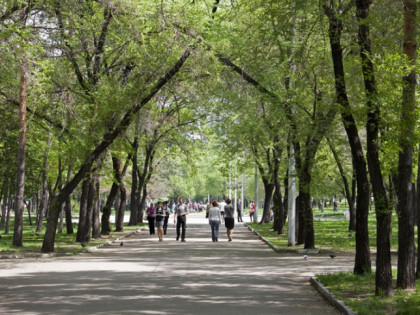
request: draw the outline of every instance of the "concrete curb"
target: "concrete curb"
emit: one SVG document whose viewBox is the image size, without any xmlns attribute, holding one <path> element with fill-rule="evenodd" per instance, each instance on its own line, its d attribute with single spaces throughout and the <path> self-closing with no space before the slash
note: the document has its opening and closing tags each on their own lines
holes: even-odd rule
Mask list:
<svg viewBox="0 0 420 315">
<path fill-rule="evenodd" d="M 309 249 L 280 249 L 264 237 L 257 231 L 251 227 L 246 223 L 243 224 L 252 232 L 256 235 L 258 236 L 258 238 L 264 242 L 275 251 L 279 253 L 283 253 L 302 254 L 319 254 L 319 250 Z"/>
<path fill-rule="evenodd" d="M 310 277 L 310 282 L 313 287 L 318 291 L 325 300 L 343 314 L 350 315 L 356 315 L 356 313 L 342 301 L 338 299 L 335 295 L 324 286 L 320 281 L 313 277 Z M 244 223 L 245 226 L 276 252 L 279 253 L 293 253 L 297 254 L 308 253 L 319 253 L 319 250 L 308 250 L 304 251 L 300 250 L 296 250 L 280 249 L 273 244 L 254 229 L 248 225 L 249 224 Z"/>
<path fill-rule="evenodd" d="M 113 240 L 98 245 L 87 249 L 78 254 L 78 255 L 86 253 L 90 253 L 95 251 L 100 248 L 107 246 L 109 246 L 113 243 L 117 242 L 135 234 L 139 233 L 147 229 L 143 228 L 143 227 L 135 231 L 133 231 L 122 236 Z"/>
<path fill-rule="evenodd" d="M 343 314 L 350 315 L 356 315 L 356 313 L 342 301 L 337 298 L 334 294 L 323 285 L 320 281 L 313 277 L 311 277 L 310 280 L 311 285 L 316 289 L 327 302 L 337 309 Z"/>
<path fill-rule="evenodd" d="M 35 253 L 30 253 L 22 254 L 20 253 L 4 255 L 0 255 L 0 260 L 13 259 L 17 259 L 40 258 L 49 258 L 58 257 L 71 256 L 70 254 L 56 253 L 39 253 L 33 252 Z M 125 238 L 145 230 L 147 230 L 143 227 L 139 229 L 126 234 L 116 239 L 108 241 L 108 242 L 100 244 L 96 246 L 88 248 L 85 250 L 75 255 L 80 255 L 80 254 L 92 252 L 98 249 L 99 248 L 106 246 L 110 246 L 112 243 L 117 242 Z"/>
</svg>

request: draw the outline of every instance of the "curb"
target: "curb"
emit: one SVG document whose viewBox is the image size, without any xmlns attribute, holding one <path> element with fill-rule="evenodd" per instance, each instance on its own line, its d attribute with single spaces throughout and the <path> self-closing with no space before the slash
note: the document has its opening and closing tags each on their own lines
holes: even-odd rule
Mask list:
<svg viewBox="0 0 420 315">
<path fill-rule="evenodd" d="M 98 245 L 93 247 L 91 247 L 77 254 L 78 255 L 86 253 L 91 253 L 102 247 L 109 246 L 113 243 L 117 242 L 135 234 L 139 233 L 142 231 L 147 230 L 143 227 L 135 231 L 133 231 L 120 237 L 110 241 Z"/>
<path fill-rule="evenodd" d="M 307 254 L 305 253 L 314 254 L 318 254 L 320 250 L 315 250 L 311 249 L 307 250 L 303 249 L 280 249 L 264 237 L 261 234 L 251 227 L 246 223 L 243 224 L 261 240 L 264 242 L 276 252 L 279 253 L 283 253 L 302 254 Z"/>
<path fill-rule="evenodd" d="M 52 252 L 54 253 L 34 253 L 20 254 L 20 253 L 5 255 L 0 255 L 0 260 L 12 259 L 16 259 L 39 258 L 51 258 L 55 257 L 74 256 L 70 254 L 58 253 Z M 126 234 L 116 239 L 108 241 L 108 242 L 100 244 L 96 246 L 88 248 L 81 252 L 74 255 L 78 255 L 92 252 L 100 248 L 105 246 L 109 246 L 113 243 L 140 232 L 145 230 L 145 228 L 143 227 L 139 229 Z"/>
<path fill-rule="evenodd" d="M 328 303 L 337 309 L 343 314 L 350 315 L 356 315 L 356 313 L 342 301 L 337 298 L 334 294 L 323 285 L 320 281 L 313 277 L 310 277 L 310 282 L 311 284 L 320 294 Z"/>
<path fill-rule="evenodd" d="M 328 303 L 337 309 L 343 314 L 350 315 L 356 315 L 356 313 L 342 301 L 340 300 L 317 279 L 313 277 L 310 277 L 310 283 L 320 294 Z M 273 244 L 254 229 L 245 223 L 244 224 L 247 228 L 256 235 L 258 236 L 258 238 L 264 242 L 277 253 L 319 253 L 319 250 L 316 252 L 310 250 L 304 251 L 302 250 L 280 249 Z"/>
</svg>

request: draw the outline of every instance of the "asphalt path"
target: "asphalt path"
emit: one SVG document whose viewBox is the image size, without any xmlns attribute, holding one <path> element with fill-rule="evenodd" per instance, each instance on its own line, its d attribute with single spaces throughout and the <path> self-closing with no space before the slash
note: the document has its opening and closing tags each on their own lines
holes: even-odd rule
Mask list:
<svg viewBox="0 0 420 315">
<path fill-rule="evenodd" d="M 176 242 L 173 224 L 162 242 L 158 242 L 157 236 L 151 236 L 146 229 L 139 232 L 120 242 L 96 250 L 92 252 L 69 257 L 62 257 L 0 261 L 0 314 L 242 314 L 337 314 L 309 284 L 309 277 L 317 273 L 352 270 L 353 256 L 339 256 L 333 259 L 326 255 L 311 255 L 305 260 L 302 254 L 277 254 L 241 224 L 236 223 L 232 242 L 227 241 L 225 229 L 222 225 L 218 243 L 212 242 L 210 228 L 202 215 L 189 215 L 186 242 Z"/>
</svg>

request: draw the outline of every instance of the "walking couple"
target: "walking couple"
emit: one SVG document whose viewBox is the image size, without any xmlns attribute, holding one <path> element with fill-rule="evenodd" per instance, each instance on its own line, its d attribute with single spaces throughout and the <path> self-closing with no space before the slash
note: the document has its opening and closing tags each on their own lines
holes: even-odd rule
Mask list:
<svg viewBox="0 0 420 315">
<path fill-rule="evenodd" d="M 218 242 L 219 230 L 219 226 L 222 222 L 222 218 L 221 211 L 216 200 L 212 200 L 212 206 L 209 210 L 209 223 L 211 227 L 212 235 L 212 242 Z M 231 204 L 232 201 L 228 198 L 224 207 L 225 216 L 224 221 L 225 219 L 225 226 L 227 230 L 227 235 L 229 242 L 232 241 L 232 235 L 234 227 L 234 208 Z"/>
</svg>

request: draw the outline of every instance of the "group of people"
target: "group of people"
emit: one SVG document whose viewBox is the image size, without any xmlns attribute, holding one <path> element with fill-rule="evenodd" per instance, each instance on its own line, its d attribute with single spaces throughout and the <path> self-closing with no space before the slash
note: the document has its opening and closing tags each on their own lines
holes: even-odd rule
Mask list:
<svg viewBox="0 0 420 315">
<path fill-rule="evenodd" d="M 156 225 L 159 241 L 163 241 L 163 235 L 167 233 L 168 222 L 170 214 L 170 210 L 168 206 L 168 201 L 162 202 L 159 201 L 155 208 L 153 203 L 150 203 L 150 206 L 147 208 L 146 213 L 149 226 L 150 235 L 155 235 L 155 225 Z"/>
<path fill-rule="evenodd" d="M 234 226 L 234 208 L 231 199 L 219 203 L 215 200 L 208 204 L 206 216 L 208 218 L 211 229 L 213 242 L 218 242 L 220 224 L 224 221 L 227 232 L 228 241 L 232 241 L 232 237 Z M 167 230 L 169 218 L 171 212 L 168 206 L 168 201 L 162 202 L 158 201 L 156 208 L 152 202 L 146 211 L 150 235 L 155 235 L 155 225 L 157 228 L 157 232 L 159 241 L 163 241 L 163 235 L 167 235 Z M 185 242 L 186 232 L 186 217 L 189 213 L 187 204 L 185 204 L 182 196 L 174 208 L 174 224 L 176 224 L 176 238 L 177 242 L 181 238 L 181 242 Z M 240 207 L 238 209 L 238 222 L 243 222 L 242 217 L 239 213 L 241 212 Z"/>
<path fill-rule="evenodd" d="M 168 201 L 162 202 L 159 201 L 155 207 L 153 201 L 147 209 L 146 212 L 149 228 L 150 235 L 155 235 L 155 225 L 156 227 L 159 241 L 163 241 L 163 235 L 167 235 L 167 230 L 169 218 L 171 212 L 168 206 Z M 186 217 L 189 213 L 188 210 L 188 206 L 184 203 L 183 198 L 179 198 L 179 203 L 175 206 L 174 213 L 174 224 L 176 224 L 176 228 L 177 234 L 176 240 L 178 241 L 181 235 L 181 241 L 185 242 L 186 221 Z M 182 229 L 182 235 L 181 232 L 181 227 Z"/>
</svg>

